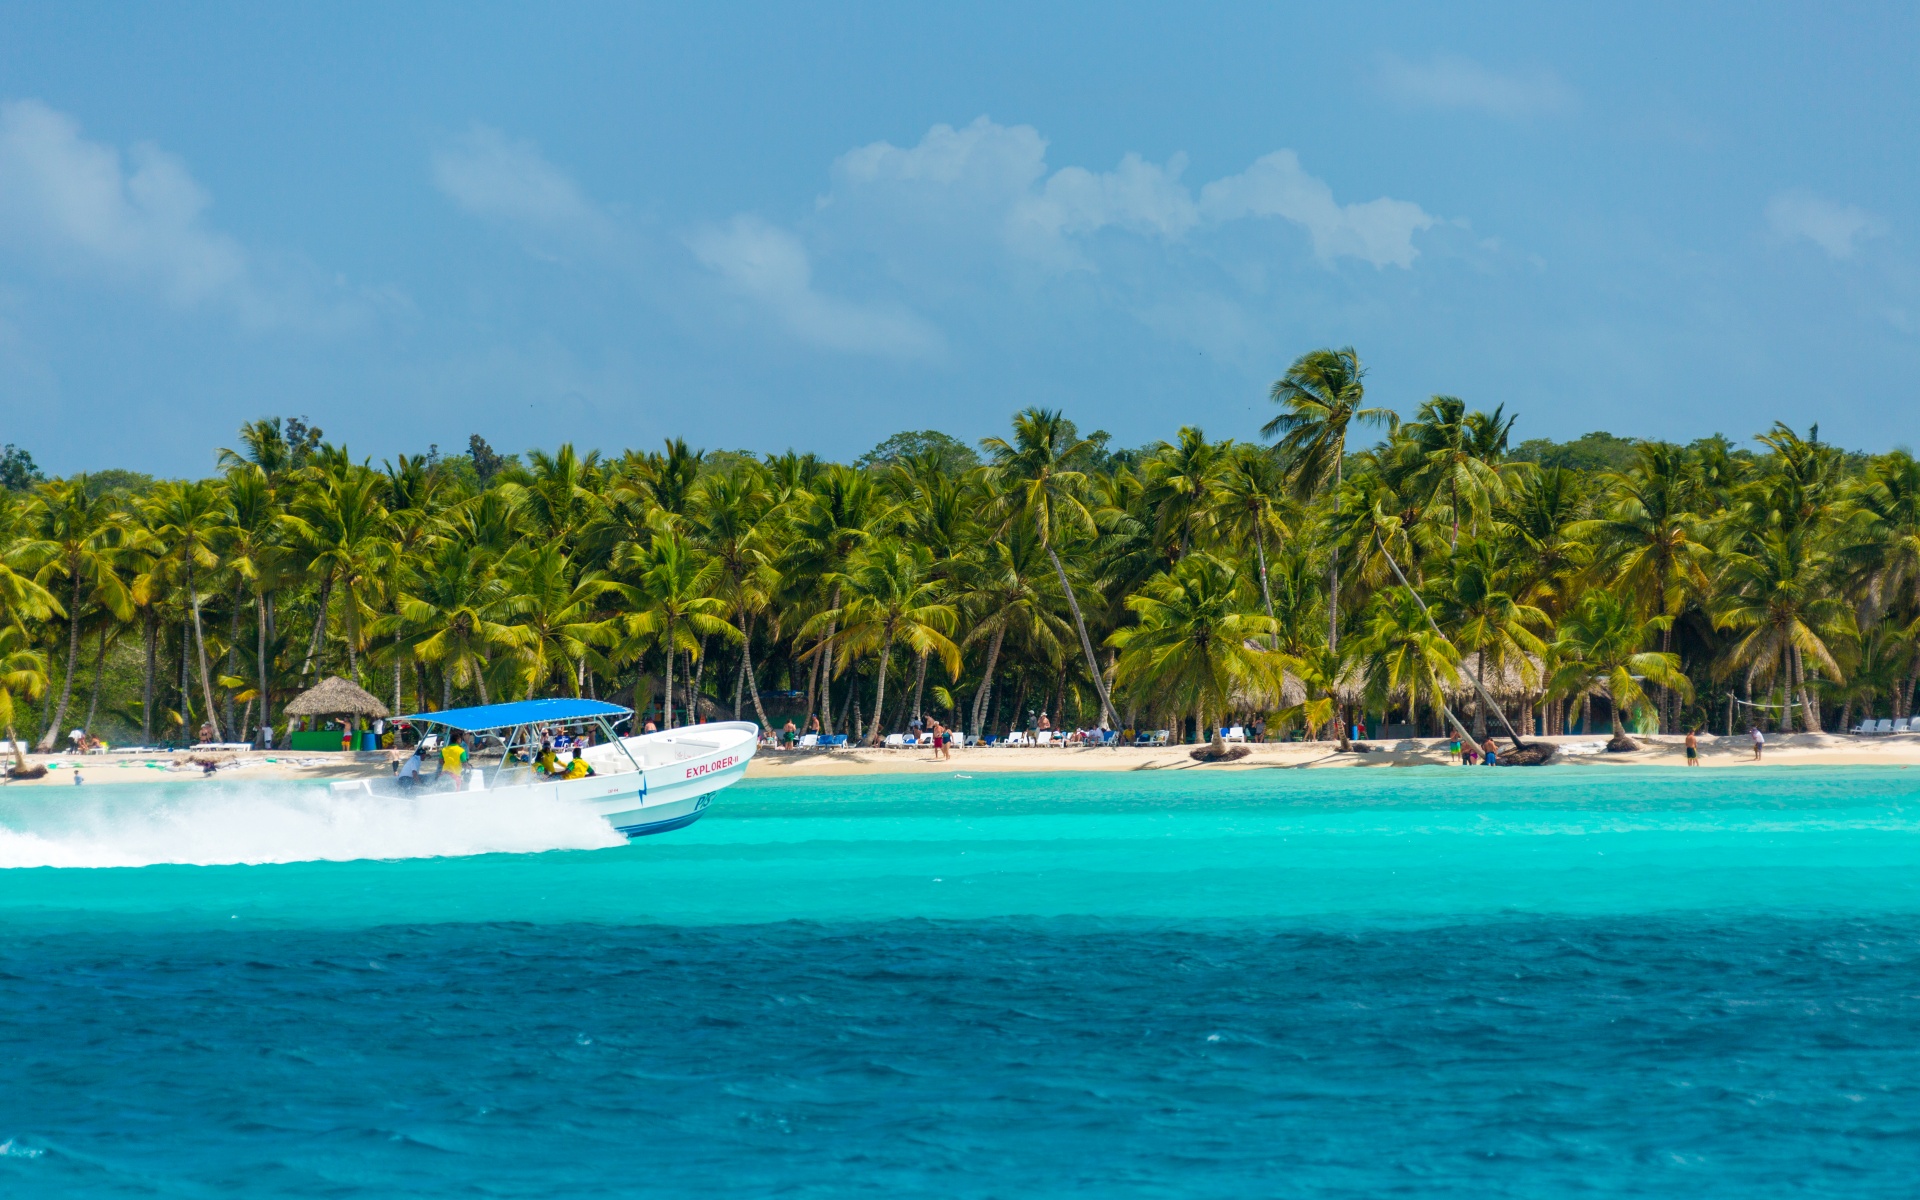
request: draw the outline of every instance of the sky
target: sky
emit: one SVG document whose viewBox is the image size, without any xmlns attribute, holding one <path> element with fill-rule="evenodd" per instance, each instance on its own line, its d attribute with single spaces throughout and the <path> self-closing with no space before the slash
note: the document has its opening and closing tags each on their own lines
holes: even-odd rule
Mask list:
<svg viewBox="0 0 1920 1200">
<path fill-rule="evenodd" d="M 1719 431 L 1743 441 L 1779 420 L 1868 451 L 1913 442 L 1920 424 L 1920 154 L 1920 10 L 1909 6 L 1407 4 L 519 5 L 20 4 L 0 0 L 0 434 L 56 474 L 115 467 L 172 475 L 205 473 L 245 419 L 302 414 L 359 458 L 463 449 L 474 432 L 499 449 L 703 447 L 855 456 L 897 430 L 933 428 L 970 440 L 1004 432 L 1012 412 L 1040 404 L 1137 446 L 1195 424 L 1213 438 L 1257 439 L 1272 382 L 1304 351 L 1351 344 L 1367 366 L 1369 401 L 1410 414 L 1433 393 L 1520 415 L 1513 436 L 1571 438 L 1590 430 L 1685 441 Z"/>
</svg>

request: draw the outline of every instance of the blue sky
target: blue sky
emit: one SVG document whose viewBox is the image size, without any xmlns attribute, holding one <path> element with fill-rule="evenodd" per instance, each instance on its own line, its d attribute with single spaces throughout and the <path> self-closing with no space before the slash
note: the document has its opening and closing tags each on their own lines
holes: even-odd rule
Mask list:
<svg viewBox="0 0 1920 1200">
<path fill-rule="evenodd" d="M 244 418 L 304 413 L 361 457 L 462 447 L 475 431 L 499 448 L 652 446 L 674 434 L 704 446 L 856 455 L 896 429 L 934 427 L 970 439 L 1002 431 L 1011 411 L 1043 403 L 1135 445 L 1197 423 L 1213 437 L 1252 437 L 1268 414 L 1265 389 L 1298 352 L 1352 343 L 1370 367 L 1370 396 L 1405 412 L 1436 391 L 1521 413 L 1517 436 L 1750 436 L 1778 418 L 1869 450 L 1915 441 L 1920 350 L 1920 156 L 1914 155 L 1920 18 L 1910 6 L 1612 5 L 1582 15 L 1560 6 L 673 5 L 144 6 L 0 4 L 0 434 L 52 468 L 202 472 Z"/>
</svg>

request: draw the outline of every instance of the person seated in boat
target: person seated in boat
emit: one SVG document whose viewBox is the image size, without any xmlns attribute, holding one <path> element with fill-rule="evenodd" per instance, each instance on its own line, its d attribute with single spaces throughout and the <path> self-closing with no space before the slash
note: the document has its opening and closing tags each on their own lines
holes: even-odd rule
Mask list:
<svg viewBox="0 0 1920 1200">
<path fill-rule="evenodd" d="M 561 774 L 563 769 L 559 763 L 551 741 L 543 740 L 538 755 L 535 768 L 541 775 L 550 776 Z"/>
<path fill-rule="evenodd" d="M 594 768 L 583 758 L 582 750 L 577 747 L 573 750 L 572 758 L 565 771 L 564 778 L 569 780 L 589 777 L 595 774 Z"/>
<path fill-rule="evenodd" d="M 456 732 L 452 734 L 447 742 L 440 750 L 441 767 L 436 779 L 445 777 L 450 779 L 453 790 L 460 790 L 462 784 L 463 774 L 469 755 L 464 743 L 465 734 Z"/>
<path fill-rule="evenodd" d="M 417 744 L 407 759 L 398 767 L 397 782 L 402 790 L 410 790 L 419 785 L 423 763 L 423 751 Z"/>
</svg>

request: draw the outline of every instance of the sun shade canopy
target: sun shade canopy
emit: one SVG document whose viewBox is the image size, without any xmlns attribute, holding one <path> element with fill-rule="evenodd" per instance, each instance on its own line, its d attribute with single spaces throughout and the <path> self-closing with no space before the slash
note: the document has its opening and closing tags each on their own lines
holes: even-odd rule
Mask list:
<svg viewBox="0 0 1920 1200">
<path fill-rule="evenodd" d="M 632 710 L 615 704 L 590 699 L 553 698 L 522 701 L 408 715 L 398 719 L 414 723 L 437 725 L 468 732 L 596 718 L 611 718 L 631 715 Z"/>
</svg>

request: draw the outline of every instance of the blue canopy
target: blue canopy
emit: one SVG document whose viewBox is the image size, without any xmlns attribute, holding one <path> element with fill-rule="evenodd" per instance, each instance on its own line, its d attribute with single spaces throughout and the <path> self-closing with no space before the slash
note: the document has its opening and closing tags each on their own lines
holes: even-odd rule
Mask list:
<svg viewBox="0 0 1920 1200">
<path fill-rule="evenodd" d="M 590 699 L 550 698 L 514 702 L 408 715 L 395 719 L 414 723 L 435 724 L 469 732 L 601 717 L 631 716 L 632 710 L 618 705 Z"/>
</svg>

